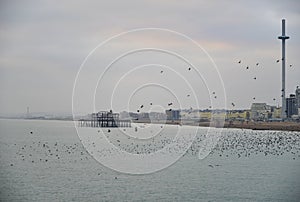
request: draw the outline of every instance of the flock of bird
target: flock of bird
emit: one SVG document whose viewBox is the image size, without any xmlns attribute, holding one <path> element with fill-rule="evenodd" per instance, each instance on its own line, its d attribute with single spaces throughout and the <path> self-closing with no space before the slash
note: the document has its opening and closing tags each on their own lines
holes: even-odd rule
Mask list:
<svg viewBox="0 0 300 202">
<path fill-rule="evenodd" d="M 248 157 L 252 155 L 262 154 L 266 156 L 269 155 L 282 155 L 285 153 L 289 153 L 293 155 L 293 159 L 299 157 L 300 143 L 300 133 L 280 132 L 270 132 L 266 133 L 262 132 L 245 130 L 235 130 L 225 132 L 219 142 L 211 153 L 215 153 L 220 156 L 228 157 L 234 155 L 238 157 Z M 52 143 L 39 141 L 25 144 L 15 144 L 11 146 L 17 147 L 16 155 L 23 161 L 34 163 L 47 163 L 52 161 L 69 160 L 69 156 L 73 155 L 77 157 L 74 161 L 82 161 L 92 159 L 81 143 L 67 144 L 56 142 Z M 108 130 L 109 134 L 108 138 L 117 146 L 128 152 L 136 154 L 148 154 L 162 149 L 172 141 L 173 137 L 167 137 L 160 134 L 157 136 L 140 142 L 128 136 L 118 137 L 114 137 L 109 128 Z M 204 137 L 197 135 L 196 139 L 186 153 L 187 154 L 196 155 Z M 137 110 L 139 113 L 145 106 L 145 104 L 141 104 Z M 111 151 L 101 151 L 103 155 L 110 155 Z M 217 99 L 216 91 L 212 91 L 212 98 Z M 165 107 L 171 107 L 174 102 L 169 102 Z M 247 65 L 245 70 L 249 70 L 250 67 Z M 243 64 L 240 59 L 237 64 Z M 235 102 L 230 104 L 235 108 Z M 30 135 L 34 135 L 33 131 L 30 131 Z M 164 74 L 163 69 L 159 73 Z M 258 61 L 255 66 L 259 67 Z M 190 97 L 190 93 L 185 96 Z M 91 143 L 93 147 L 96 143 Z M 190 67 L 186 70 L 191 71 Z M 256 76 L 252 79 L 257 80 Z M 275 62 L 279 63 L 280 59 Z M 149 105 L 153 105 L 152 101 Z M 138 131 L 136 127 L 134 131 Z M 13 162 L 9 165 L 13 166 Z M 274 102 L 277 99 L 273 98 Z M 170 152 L 177 152 L 175 151 L 169 151 Z"/>
<path fill-rule="evenodd" d="M 235 130 L 225 129 L 223 133 L 215 147 L 212 151 L 211 154 L 215 153 L 220 156 L 229 157 L 229 156 L 244 157 L 248 157 L 251 155 L 256 155 L 263 154 L 264 156 L 273 155 L 279 156 L 288 153 L 292 154 L 294 161 L 296 157 L 300 157 L 300 133 L 296 132 L 270 131 Z M 137 141 L 129 137 L 114 134 L 114 136 L 107 136 L 108 139 L 118 147 L 130 153 L 139 154 L 145 153 L 146 154 L 154 152 L 163 148 L 172 142 L 174 137 L 161 134 L 146 141 Z M 199 132 L 191 146 L 188 150 L 186 154 L 197 155 L 206 134 Z M 173 149 L 168 151 L 176 152 Z M 104 152 L 103 155 L 107 155 Z"/>
<path fill-rule="evenodd" d="M 280 63 L 278 62 L 283 61 L 283 57 L 282 59 L 278 59 L 277 58 L 276 63 Z M 249 65 L 246 65 L 246 70 L 249 70 L 250 69 Z M 239 59 L 238 64 L 242 65 L 242 60 L 240 60 Z M 261 64 L 258 62 L 254 65 L 257 67 Z M 256 80 L 257 80 L 257 76 L 254 76 L 253 79 Z M 255 96 L 251 99 L 255 100 L 257 98 Z M 289 67 L 293 67 L 292 63 L 291 65 L 290 63 Z M 273 98 L 273 101 L 276 101 L 276 98 Z M 283 89 L 280 90 L 283 91 Z M 298 86 L 297 87 L 298 89 Z M 282 95 L 281 96 L 282 98 Z"/>
<path fill-rule="evenodd" d="M 140 113 L 142 108 L 144 107 L 144 104 L 140 105 L 140 107 L 135 111 L 138 113 Z M 166 104 L 168 105 L 166 106 L 171 107 L 173 104 L 173 102 L 171 102 Z M 189 66 L 187 70 L 190 71 L 193 69 L 190 67 Z M 160 74 L 163 74 L 165 72 L 162 70 L 161 69 Z M 167 109 L 170 111 L 172 111 L 172 108 Z M 187 94 L 187 97 L 190 97 L 190 94 Z M 153 105 L 152 101 L 151 103 L 150 101 L 150 105 Z"/>
<path fill-rule="evenodd" d="M 300 133 L 296 132 L 288 132 L 237 130 L 225 129 L 218 142 L 211 152 L 212 155 L 216 155 L 222 157 L 231 157 L 244 158 L 257 155 L 269 156 L 267 155 L 280 156 L 289 154 L 293 160 L 300 157 Z M 4 146 L 10 147 L 14 147 L 16 157 L 21 161 L 32 163 L 47 163 L 55 161 L 69 161 L 75 163 L 81 161 L 87 161 L 92 159 L 81 143 L 77 143 L 69 144 L 57 142 L 42 142 L 44 141 L 32 142 L 28 142 L 25 144 L 18 144 L 8 145 L 10 144 L 1 145 L 1 149 L 5 149 Z M 145 140 L 141 140 L 117 133 L 111 133 L 107 136 L 111 142 L 123 150 L 133 154 L 149 154 L 155 152 L 164 148 L 174 140 L 173 133 L 168 133 L 172 135 L 167 136 L 163 133 L 151 138 Z M 184 155 L 197 155 L 202 143 L 205 134 L 198 133 L 191 146 Z M 99 153 L 104 156 L 108 156 L 113 154 L 113 152 L 108 150 L 101 150 L 101 148 L 97 148 Z M 174 148 L 164 151 L 172 153 L 177 152 Z M 91 142 L 90 146 L 95 147 L 95 142 Z M 11 163 L 12 167 L 15 164 Z"/>
<path fill-rule="evenodd" d="M 33 163 L 43 162 L 47 163 L 48 162 L 62 159 L 63 160 L 68 160 L 71 155 L 78 157 L 75 161 L 80 160 L 84 160 L 89 159 L 89 156 L 88 156 L 86 151 L 82 145 L 81 143 L 68 144 L 64 144 L 57 142 L 54 143 L 38 141 L 39 142 L 31 142 L 31 144 L 23 144 L 17 145 L 15 142 L 14 146 L 18 146 L 19 147 L 16 153 L 17 156 L 23 161 L 27 161 Z"/>
<path fill-rule="evenodd" d="M 144 106 L 144 104 L 143 104 L 141 105 L 140 105 L 139 109 L 136 110 L 137 113 L 141 112 L 141 110 Z M 213 91 L 212 94 L 212 98 L 217 99 L 217 96 L 215 91 Z M 256 67 L 260 67 L 260 63 L 258 62 L 256 62 L 255 65 Z M 237 63 L 241 65 L 243 64 L 242 60 L 238 60 L 238 62 Z M 249 70 L 250 68 L 250 66 L 248 65 L 245 66 L 246 70 Z M 278 63 L 282 60 L 283 60 L 283 58 L 281 59 L 277 59 L 276 62 L 277 63 Z M 231 102 L 231 106 L 234 107 L 235 107 L 235 103 L 233 102 Z M 169 107 L 174 103 L 170 102 L 172 103 L 168 103 L 167 106 Z M 255 76 L 254 75 L 253 80 L 257 80 L 257 76 Z M 193 69 L 190 67 L 186 70 L 190 71 Z M 162 74 L 165 72 L 162 70 L 161 69 L 160 74 Z M 256 100 L 256 97 L 255 96 L 251 99 Z M 190 94 L 187 94 L 187 97 L 190 97 Z M 276 98 L 273 98 L 273 101 L 276 101 Z M 211 106 L 207 107 L 210 109 L 213 107 Z M 290 64 L 289 67 L 291 67 L 294 65 Z M 170 111 L 172 111 L 171 107 L 169 110 Z M 150 103 L 151 106 L 154 103 Z M 300 86 L 297 86 L 297 90 L 298 88 Z M 192 111 L 192 106 L 191 109 Z"/>
</svg>

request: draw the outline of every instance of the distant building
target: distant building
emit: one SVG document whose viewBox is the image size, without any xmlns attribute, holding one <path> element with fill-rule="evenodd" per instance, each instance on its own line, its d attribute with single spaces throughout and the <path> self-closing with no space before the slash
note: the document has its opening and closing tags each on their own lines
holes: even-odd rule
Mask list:
<svg viewBox="0 0 300 202">
<path fill-rule="evenodd" d="M 130 119 L 134 120 L 138 120 L 138 114 L 137 113 L 129 112 L 129 115 Z"/>
<path fill-rule="evenodd" d="M 273 106 L 271 106 L 272 117 L 273 121 L 275 119 L 281 119 L 281 107 Z"/>
<path fill-rule="evenodd" d="M 167 120 L 180 120 L 180 110 L 166 110 Z"/>
<path fill-rule="evenodd" d="M 127 111 L 124 111 L 120 112 L 120 119 L 128 120 L 132 119 L 131 118 L 128 112 Z"/>
<path fill-rule="evenodd" d="M 145 112 L 141 112 L 143 113 L 138 114 L 138 119 L 141 120 L 149 120 L 150 118 L 149 117 L 149 113 Z"/>
<path fill-rule="evenodd" d="M 188 109 L 184 109 L 180 111 L 180 116 L 181 120 L 193 120 L 195 121 L 200 120 L 200 114 L 199 110 Z"/>
<path fill-rule="evenodd" d="M 251 118 L 246 116 L 249 116 L 250 112 L 249 110 L 228 110 L 226 113 L 226 119 L 235 120 L 245 120 Z"/>
<path fill-rule="evenodd" d="M 298 110 L 296 100 L 296 96 L 294 94 L 290 94 L 290 97 L 288 98 L 286 98 L 286 114 L 288 118 L 290 118 L 294 115 L 297 115 L 298 114 Z"/>
<path fill-rule="evenodd" d="M 29 107 L 27 107 L 26 118 L 29 119 L 30 117 L 30 112 Z"/>
<path fill-rule="evenodd" d="M 149 118 L 152 120 L 165 120 L 166 118 L 166 114 L 165 113 L 157 112 L 150 112 L 149 114 Z"/>
<path fill-rule="evenodd" d="M 265 103 L 252 103 L 251 108 L 250 118 L 254 120 L 264 120 L 268 119 L 272 117 L 271 106 L 270 106 Z"/>
<path fill-rule="evenodd" d="M 295 92 L 296 106 L 296 107 L 298 111 L 298 116 L 300 113 L 300 88 L 297 88 Z"/>
</svg>

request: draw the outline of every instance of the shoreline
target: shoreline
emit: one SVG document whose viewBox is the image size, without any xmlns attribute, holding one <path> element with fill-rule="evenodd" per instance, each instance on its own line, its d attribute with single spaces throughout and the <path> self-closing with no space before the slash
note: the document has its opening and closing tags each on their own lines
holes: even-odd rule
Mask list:
<svg viewBox="0 0 300 202">
<path fill-rule="evenodd" d="M 240 129 L 261 130 L 265 130 L 284 131 L 293 131 L 300 132 L 300 123 L 298 122 L 253 122 L 251 121 L 247 122 L 235 121 L 231 122 L 225 121 L 224 126 L 220 125 L 219 127 L 217 125 L 217 128 L 231 128 Z M 210 123 L 211 122 L 204 122 L 184 121 L 169 121 L 165 122 L 157 121 L 152 121 L 152 123 L 156 124 L 160 124 L 181 125 L 197 126 L 204 127 L 216 127 L 215 125 Z M 151 121 L 144 120 L 140 120 L 138 121 L 134 121 L 134 123 L 151 123 Z"/>
<path fill-rule="evenodd" d="M 233 121 L 231 122 L 225 121 L 224 126 L 220 125 L 219 128 L 228 128 L 258 130 L 264 130 L 285 131 L 293 131 L 300 132 L 300 123 L 298 122 L 255 122 L 251 121 L 247 122 L 247 121 L 243 122 L 239 121 Z M 147 123 L 160 124 L 181 125 L 197 126 L 204 127 L 216 127 L 216 125 L 212 124 L 209 122 L 205 122 L 185 121 L 186 120 L 180 121 L 166 121 L 168 122 L 162 121 L 140 120 L 134 120 L 133 123 Z M 75 120 L 61 119 L 37 119 L 5 118 L 0 118 L 0 119 L 5 120 L 28 120 L 35 121 L 33 120 L 53 121 L 73 121 Z"/>
</svg>

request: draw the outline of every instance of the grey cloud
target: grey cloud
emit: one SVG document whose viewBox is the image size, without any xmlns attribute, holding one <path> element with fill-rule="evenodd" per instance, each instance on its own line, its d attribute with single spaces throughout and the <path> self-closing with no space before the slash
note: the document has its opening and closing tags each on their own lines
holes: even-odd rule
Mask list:
<svg viewBox="0 0 300 202">
<path fill-rule="evenodd" d="M 201 44 L 211 55 L 217 64 L 224 79 L 226 89 L 230 98 L 240 100 L 238 107 L 249 107 L 251 100 L 244 98 L 239 98 L 245 89 L 239 85 L 249 78 L 240 69 L 236 73 L 240 78 L 232 80 L 232 75 L 228 73 L 236 70 L 236 60 L 242 58 L 249 65 L 253 64 L 258 60 L 267 67 L 260 72 L 269 80 L 261 80 L 259 84 L 263 86 L 267 84 L 278 88 L 278 81 L 267 75 L 273 74 L 275 79 L 280 75 L 279 66 L 271 62 L 280 56 L 280 41 L 276 38 L 280 33 L 280 21 L 283 16 L 287 19 L 287 33 L 292 37 L 288 42 L 288 62 L 294 63 L 295 69 L 288 69 L 289 82 L 288 86 L 290 93 L 299 81 L 296 75 L 300 75 L 298 56 L 300 41 L 299 35 L 300 29 L 300 5 L 298 1 L 203 1 L 175 2 L 167 0 L 161 1 L 139 1 L 92 1 L 86 2 L 62 1 L 58 2 L 50 1 L 1 1 L 0 12 L 0 41 L 1 45 L 0 52 L 0 88 L 3 96 L 0 97 L 1 111 L 12 112 L 19 112 L 26 109 L 29 104 L 36 106 L 36 111 L 53 111 L 57 109 L 70 108 L 72 86 L 79 66 L 88 53 L 100 42 L 115 34 L 135 28 L 148 27 L 158 27 L 171 29 L 186 34 Z M 256 92 L 254 88 L 248 91 L 264 98 L 277 96 L 277 90 L 270 90 L 268 96 L 264 95 L 268 90 L 267 86 L 265 92 Z M 37 103 L 37 94 L 49 99 L 59 100 L 54 104 L 46 99 L 43 104 Z M 277 67 L 276 71 L 272 71 L 271 66 Z M 35 80 L 37 85 L 29 83 Z"/>
</svg>

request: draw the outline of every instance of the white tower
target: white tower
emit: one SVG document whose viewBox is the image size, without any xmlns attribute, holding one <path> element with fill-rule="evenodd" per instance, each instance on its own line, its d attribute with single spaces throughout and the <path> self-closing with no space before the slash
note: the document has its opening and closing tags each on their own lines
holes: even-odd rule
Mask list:
<svg viewBox="0 0 300 202">
<path fill-rule="evenodd" d="M 281 40 L 282 40 L 282 90 L 281 88 L 282 93 L 281 98 L 282 96 L 282 105 L 281 114 L 281 118 L 284 119 L 286 118 L 286 109 L 285 92 L 285 63 L 286 59 L 285 54 L 285 40 L 290 38 L 288 37 L 290 36 L 286 36 L 285 33 L 285 19 L 282 19 L 282 35 L 277 38 Z"/>
<path fill-rule="evenodd" d="M 29 118 L 30 117 L 30 113 L 29 108 L 28 106 L 27 109 L 26 118 Z"/>
</svg>

